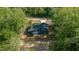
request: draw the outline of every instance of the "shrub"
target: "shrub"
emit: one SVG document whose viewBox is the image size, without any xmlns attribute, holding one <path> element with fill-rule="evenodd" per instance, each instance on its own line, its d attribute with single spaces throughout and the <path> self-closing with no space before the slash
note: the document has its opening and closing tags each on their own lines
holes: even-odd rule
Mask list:
<svg viewBox="0 0 79 59">
<path fill-rule="evenodd" d="M 46 7 L 29 7 L 31 8 L 27 7 L 29 8 L 23 8 L 23 9 L 25 12 L 27 16 L 38 17 L 47 17 L 45 18 L 50 17 L 51 17 L 52 13 L 52 8 Z"/>
<path fill-rule="evenodd" d="M 69 46 L 73 45 L 71 44 L 73 43 L 77 44 L 77 47 L 72 47 L 73 48 L 71 49 L 70 50 L 75 50 L 73 49 L 75 48 L 77 50 L 79 50 L 78 47 L 79 47 L 78 43 L 79 45 L 78 41 L 79 43 L 79 39 L 76 38 L 79 37 L 78 33 L 79 31 L 78 32 L 79 24 L 79 16 L 78 18 L 79 12 L 78 14 L 79 10 L 78 12 L 79 8 L 55 8 L 53 11 L 54 13 L 52 18 L 54 19 L 54 25 L 55 23 L 54 30 L 55 35 L 54 33 L 55 37 L 56 44 L 55 42 L 56 47 L 55 45 L 55 50 L 69 50 L 69 49 L 67 48 L 72 48 Z"/>
<path fill-rule="evenodd" d="M 19 46 L 17 45 L 18 41 L 18 35 L 20 32 L 20 30 L 23 25 L 25 16 L 23 10 L 20 8 L 0 8 L 0 50 L 14 50 L 18 49 L 15 47 Z"/>
</svg>

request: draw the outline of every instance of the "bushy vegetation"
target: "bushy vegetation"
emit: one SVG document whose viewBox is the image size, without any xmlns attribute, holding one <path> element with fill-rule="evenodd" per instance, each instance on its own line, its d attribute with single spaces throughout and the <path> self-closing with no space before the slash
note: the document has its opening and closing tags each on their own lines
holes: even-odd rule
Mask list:
<svg viewBox="0 0 79 59">
<path fill-rule="evenodd" d="M 79 10 L 78 12 L 79 8 L 55 8 L 53 12 L 54 12 L 53 18 L 52 18 L 54 21 L 54 36 L 55 38 L 54 37 L 55 41 L 55 50 L 79 50 Z"/>
<path fill-rule="evenodd" d="M 18 35 L 20 32 L 20 30 L 24 23 L 24 19 L 25 17 L 24 13 L 21 8 L 0 8 L 0 50 L 16 50 L 18 45 L 17 45 L 19 41 L 18 40 Z"/>
<path fill-rule="evenodd" d="M 63 8 L 52 8 L 48 7 L 42 8 L 44 7 L 40 7 L 34 8 L 36 7 L 29 7 L 31 8 L 27 7 L 29 8 L 0 8 L 0 50 L 17 50 L 19 41 L 18 35 L 20 34 L 21 27 L 23 27 L 26 21 L 28 23 L 29 22 L 24 19 L 27 19 L 28 16 L 37 17 L 44 17 L 49 18 L 47 17 L 52 18 L 50 19 L 54 22 L 52 22 L 54 25 L 52 29 L 53 33 L 51 36 L 55 39 L 54 40 L 52 39 L 50 40 L 54 41 L 54 47 L 52 47 L 53 43 L 52 45 L 51 43 L 50 50 L 62 50 L 60 51 L 65 50 L 72 50 L 70 51 L 75 50 L 79 50 L 79 8 L 73 8 L 75 7 L 71 8 L 72 7 L 67 8 L 61 7 Z M 28 26 L 27 24 L 25 25 Z"/>
<path fill-rule="evenodd" d="M 38 17 L 47 17 L 45 18 L 50 17 L 52 16 L 52 8 L 46 7 L 29 7 L 31 8 L 27 7 L 29 8 L 23 8 L 23 9 L 25 12 L 27 16 Z"/>
</svg>

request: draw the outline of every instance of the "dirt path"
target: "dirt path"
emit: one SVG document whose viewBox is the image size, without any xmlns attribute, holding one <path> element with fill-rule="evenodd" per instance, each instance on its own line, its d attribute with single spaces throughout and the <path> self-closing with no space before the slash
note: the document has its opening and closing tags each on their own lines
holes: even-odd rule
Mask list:
<svg viewBox="0 0 79 59">
<path fill-rule="evenodd" d="M 26 50 L 29 51 L 27 50 L 34 51 L 47 51 L 49 48 L 50 41 L 46 39 L 41 38 L 43 39 L 39 38 L 36 40 L 30 40 L 26 42 L 26 46 L 25 46 L 24 50 Z"/>
<path fill-rule="evenodd" d="M 34 37 L 30 37 L 27 39 L 29 39 L 26 43 L 24 47 L 20 49 L 23 51 L 45 51 L 49 50 L 49 45 L 51 41 L 50 42 L 49 38 L 43 38 L 43 37 L 35 39 Z M 40 20 L 45 20 L 41 18 L 28 18 L 28 20 L 33 20 L 31 19 Z M 23 30 L 24 32 L 25 27 Z M 22 33 L 21 32 L 21 34 L 22 34 Z"/>
</svg>

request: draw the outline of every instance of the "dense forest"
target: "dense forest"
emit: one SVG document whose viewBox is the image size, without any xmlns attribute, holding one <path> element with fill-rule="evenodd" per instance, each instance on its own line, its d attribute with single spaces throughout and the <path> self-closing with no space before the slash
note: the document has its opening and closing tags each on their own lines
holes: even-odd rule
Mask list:
<svg viewBox="0 0 79 59">
<path fill-rule="evenodd" d="M 33 7 L 17 7 L 19 8 L 15 7 L 8 7 L 4 8 L 0 8 L 0 51 L 5 51 L 3 50 L 10 51 L 16 51 L 18 50 L 19 38 L 19 34 L 21 33 L 21 29 L 24 25 L 29 26 L 27 25 L 28 23 L 27 17 L 31 16 L 32 17 L 48 18 L 51 18 L 52 22 L 54 26 L 53 25 L 52 32 L 53 32 L 52 36 L 54 39 L 50 39 L 53 41 L 54 40 L 54 46 L 52 49 L 52 43 L 50 46 L 49 50 L 62 51 L 68 51 L 79 50 L 79 8 L 71 7 L 61 7 L 63 8 L 54 7 L 50 8 L 52 7 L 35 7 L 37 8 Z"/>
</svg>

